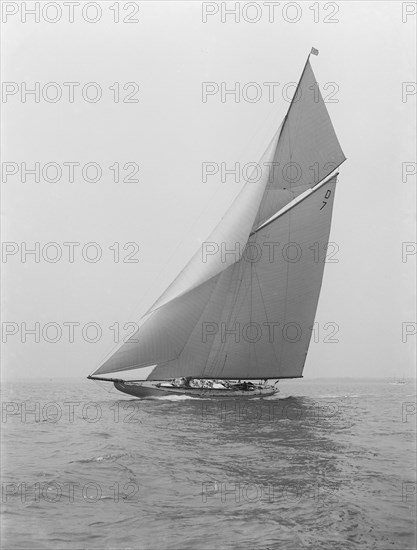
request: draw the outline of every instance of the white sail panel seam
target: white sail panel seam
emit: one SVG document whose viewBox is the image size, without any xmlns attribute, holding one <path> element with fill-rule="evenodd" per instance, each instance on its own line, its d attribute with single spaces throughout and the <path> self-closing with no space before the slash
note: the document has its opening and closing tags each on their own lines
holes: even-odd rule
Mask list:
<svg viewBox="0 0 417 550">
<path fill-rule="evenodd" d="M 258 274 L 256 269 L 255 268 L 255 272 L 257 280 L 261 298 L 263 307 L 264 308 L 265 316 L 266 319 L 268 324 L 270 324 L 270 319 L 269 321 L 267 310 L 264 299 L 262 291 L 262 288 L 260 283 Z M 276 355 L 276 351 L 274 346 L 272 344 L 271 348 L 272 346 L 273 353 L 277 362 L 277 366 L 280 371 L 280 363 L 277 356 Z"/>
</svg>

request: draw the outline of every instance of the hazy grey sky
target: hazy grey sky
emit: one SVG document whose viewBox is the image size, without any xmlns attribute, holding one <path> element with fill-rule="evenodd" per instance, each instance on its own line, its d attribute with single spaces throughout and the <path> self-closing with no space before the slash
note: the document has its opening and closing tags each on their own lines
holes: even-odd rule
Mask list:
<svg viewBox="0 0 417 550">
<path fill-rule="evenodd" d="M 330 240 L 338 245 L 337 263 L 327 263 L 316 320 L 319 328 L 311 345 L 303 376 L 414 376 L 415 322 L 415 249 L 411 243 L 415 242 L 415 174 L 403 179 L 403 169 L 411 172 L 416 150 L 414 123 L 416 114 L 415 32 L 417 19 L 411 2 L 313 2 L 279 3 L 272 22 L 266 4 L 258 2 L 258 9 L 240 4 L 240 23 L 231 14 L 222 22 L 223 2 L 203 23 L 202 14 L 216 9 L 214 3 L 174 2 L 119 2 L 119 24 L 113 2 L 101 2 L 101 17 L 92 7 L 83 15 L 90 20 L 99 16 L 97 23 L 87 22 L 75 6 L 73 24 L 66 7 L 56 23 L 47 22 L 57 17 L 51 8 L 37 23 L 30 14 L 25 23 L 20 2 L 8 2 L 3 25 L 3 81 L 10 83 L 3 94 L 3 238 L 12 254 L 3 258 L 3 330 L 3 376 L 87 376 L 114 345 L 115 323 L 120 324 L 120 338 L 126 335 L 123 324 L 137 320 L 173 279 L 220 218 L 242 186 L 229 176 L 224 183 L 218 174 L 202 182 L 202 162 L 257 162 L 290 104 L 282 97 L 287 83 L 297 81 L 312 45 L 321 53 L 310 60 L 325 98 L 337 135 L 348 160 L 341 166 Z M 202 99 L 202 82 L 228 86 L 256 83 L 262 93 L 257 102 L 248 101 L 256 87 L 246 88 L 237 103 L 229 94 L 222 103 L 220 93 Z M 21 181 L 21 162 L 32 168 L 36 164 L 58 163 L 63 172 L 59 182 L 37 181 L 28 173 L 26 182 Z M 103 333 L 95 344 L 84 341 L 81 330 L 88 323 L 99 324 Z M 91 241 L 101 248 L 102 256 L 95 264 L 84 259 L 80 249 Z M 63 255 L 55 264 L 44 259 L 41 247 L 54 241 Z M 122 179 L 135 168 L 127 162 L 139 164 L 138 182 L 114 182 L 117 162 Z M 42 252 L 38 263 L 31 254 L 22 262 L 22 243 L 31 248 L 39 241 Z M 95 162 L 102 168 L 102 179 L 94 183 L 94 166 L 82 177 L 81 166 Z M 22 102 L 22 87 L 32 88 L 40 82 L 39 103 L 30 95 Z M 22 342 L 23 323 L 32 329 L 39 322 L 39 343 L 30 335 Z M 83 89 L 91 101 L 99 88 L 103 96 L 95 102 L 85 100 L 82 89 L 89 81 L 97 84 Z M 266 82 L 277 82 L 274 101 L 270 102 Z M 137 263 L 114 262 L 118 248 L 121 261 L 131 253 Z M 67 181 L 70 162 L 75 162 L 75 182 Z M 81 244 L 74 248 L 74 262 L 69 262 L 69 242 Z M 55 337 L 54 325 L 63 329 L 58 342 L 47 342 Z M 44 99 L 53 98 L 56 89 L 63 94 L 55 103 Z M 70 342 L 69 325 L 74 323 L 74 342 Z M 139 252 L 123 245 L 137 242 Z M 19 173 L 6 175 L 13 167 L 17 162 Z M 54 323 L 45 335 L 42 331 L 47 323 Z M 46 177 L 54 179 L 53 165 Z M 72 103 L 68 99 L 71 88 L 75 96 Z M 45 249 L 53 258 L 55 247 Z M 94 256 L 94 247 L 84 252 Z M 86 335 L 94 338 L 94 327 Z M 139 102 L 122 102 L 128 97 Z M 138 22 L 122 22 L 127 17 Z"/>
</svg>

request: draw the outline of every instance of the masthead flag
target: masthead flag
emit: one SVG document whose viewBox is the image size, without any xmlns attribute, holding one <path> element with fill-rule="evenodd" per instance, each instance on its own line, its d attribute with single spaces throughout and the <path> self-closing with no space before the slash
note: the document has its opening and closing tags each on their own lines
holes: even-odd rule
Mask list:
<svg viewBox="0 0 417 550">
<path fill-rule="evenodd" d="M 311 51 L 311 55 L 312 54 L 317 56 L 319 53 L 319 52 L 316 48 L 312 47 Z"/>
</svg>

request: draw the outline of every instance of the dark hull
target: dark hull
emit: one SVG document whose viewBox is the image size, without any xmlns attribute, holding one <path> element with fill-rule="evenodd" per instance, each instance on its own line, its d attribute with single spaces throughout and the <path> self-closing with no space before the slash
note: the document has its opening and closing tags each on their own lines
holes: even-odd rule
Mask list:
<svg viewBox="0 0 417 550">
<path fill-rule="evenodd" d="M 147 382 L 140 383 L 132 382 L 114 382 L 115 388 L 120 391 L 129 395 L 140 398 L 157 397 L 164 397 L 172 395 L 179 396 L 188 396 L 198 398 L 245 398 L 264 397 L 273 395 L 279 391 L 271 386 L 265 388 L 250 390 L 244 390 L 213 389 L 197 388 L 163 387 L 157 385 L 157 383 Z"/>
</svg>

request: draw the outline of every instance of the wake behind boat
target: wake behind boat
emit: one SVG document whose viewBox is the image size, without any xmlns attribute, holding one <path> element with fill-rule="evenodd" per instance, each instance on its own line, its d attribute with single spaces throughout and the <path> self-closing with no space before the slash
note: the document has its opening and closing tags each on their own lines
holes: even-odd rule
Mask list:
<svg viewBox="0 0 417 550">
<path fill-rule="evenodd" d="M 309 54 L 288 111 L 256 169 L 263 167 L 258 179 L 249 178 L 238 195 L 217 226 L 177 277 L 142 318 L 138 330 L 111 355 L 89 378 L 113 382 L 118 391 L 138 397 L 165 395 L 181 395 L 223 397 L 239 396 L 243 398 L 272 395 L 278 390 L 269 384 L 253 384 L 253 380 L 276 380 L 302 377 L 313 328 L 322 282 L 330 231 L 338 168 L 345 159 L 310 64 Z M 133 370 L 139 374 L 139 380 L 126 380 L 102 377 L 110 374 Z M 178 379 L 200 382 L 178 384 Z M 238 380 L 248 381 L 239 386 Z M 317 55 L 318 51 L 313 48 L 311 53 Z"/>
</svg>

